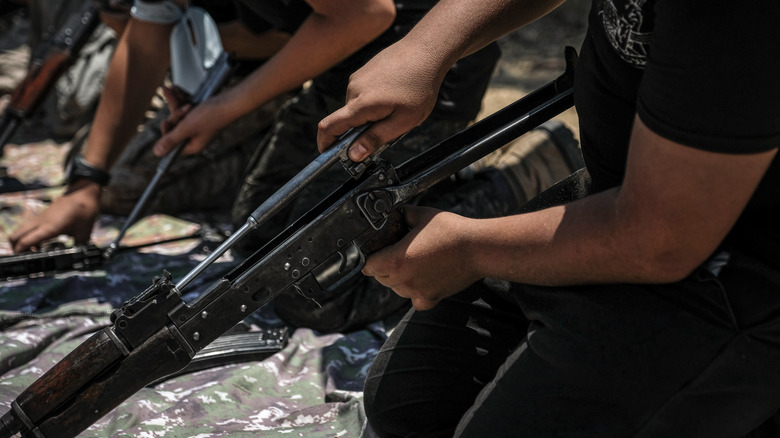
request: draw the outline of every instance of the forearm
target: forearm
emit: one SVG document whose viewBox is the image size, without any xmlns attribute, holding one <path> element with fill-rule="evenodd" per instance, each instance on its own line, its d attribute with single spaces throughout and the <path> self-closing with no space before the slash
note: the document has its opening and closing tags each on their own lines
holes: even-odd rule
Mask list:
<svg viewBox="0 0 780 438">
<path fill-rule="evenodd" d="M 474 270 L 475 277 L 493 277 L 519 282 L 542 285 L 556 285 L 625 282 L 657 282 L 666 280 L 660 276 L 658 270 L 647 270 L 646 261 L 651 254 L 643 251 L 642 235 L 631 235 L 622 231 L 635 228 L 626 224 L 617 207 L 618 189 L 613 189 L 576 202 L 531 213 L 494 219 L 473 220 L 467 219 L 461 249 L 462 253 Z"/>
<path fill-rule="evenodd" d="M 169 39 L 172 26 L 147 23 L 131 19 L 112 58 L 106 78 L 104 88 L 86 145 L 84 152 L 85 159 L 92 165 L 105 169 L 110 168 L 137 131 L 137 127 L 149 105 L 157 87 L 161 85 L 170 64 Z"/>
<path fill-rule="evenodd" d="M 503 0 L 478 2 L 467 0 L 442 0 L 418 23 L 400 43 L 414 47 L 409 53 L 418 53 L 426 58 L 430 64 L 438 67 L 438 76 L 442 79 L 450 67 L 459 59 L 478 50 L 506 34 L 543 16 L 561 4 L 565 0 Z"/>
<path fill-rule="evenodd" d="M 271 29 L 258 34 L 253 32 L 244 26 L 238 21 L 219 25 L 219 32 L 224 47 L 227 52 L 233 54 L 237 60 L 264 60 L 269 58 L 279 51 L 286 43 L 291 38 L 289 34 Z"/>
<path fill-rule="evenodd" d="M 470 256 L 477 276 L 496 276 L 515 281 L 546 285 L 622 282 L 660 283 L 680 280 L 706 261 L 731 230 L 776 154 L 776 150 L 754 154 L 722 154 L 690 148 L 656 135 L 636 117 L 627 164 L 627 170 L 622 185 L 566 205 L 532 213 L 505 218 L 476 221 L 463 228 L 465 234 L 461 253 Z"/>
<path fill-rule="evenodd" d="M 280 50 L 252 74 L 235 87 L 220 95 L 221 107 L 230 120 L 234 120 L 281 94 L 299 87 L 309 80 L 326 71 L 358 50 L 380 34 L 391 25 L 394 18 L 394 10 L 387 6 L 368 11 L 361 9 L 356 4 L 319 12 L 313 12 Z"/>
</svg>

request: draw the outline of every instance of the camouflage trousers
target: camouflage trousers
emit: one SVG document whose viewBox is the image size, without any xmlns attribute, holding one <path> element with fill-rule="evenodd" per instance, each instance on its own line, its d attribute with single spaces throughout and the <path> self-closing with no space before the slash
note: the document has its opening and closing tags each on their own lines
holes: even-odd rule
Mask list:
<svg viewBox="0 0 780 438">
<path fill-rule="evenodd" d="M 236 121 L 217 135 L 207 147 L 199 154 L 177 157 L 162 179 L 151 199 L 145 211 L 172 215 L 190 211 L 223 211 L 226 218 L 236 195 L 247 161 L 253 150 L 268 128 L 276 112 L 289 95 L 285 94 L 271 101 Z M 161 136 L 160 125 L 170 115 L 167 106 L 163 106 L 154 117 L 147 121 L 125 150 L 111 170 L 111 181 L 101 196 L 101 212 L 125 216 L 130 213 L 156 172 L 160 159 L 153 154 L 152 147 Z"/>
</svg>

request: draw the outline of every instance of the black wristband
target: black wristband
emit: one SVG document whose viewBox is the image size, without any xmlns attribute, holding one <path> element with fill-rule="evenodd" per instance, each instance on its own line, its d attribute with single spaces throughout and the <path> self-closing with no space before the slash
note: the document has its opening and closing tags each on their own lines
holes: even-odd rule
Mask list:
<svg viewBox="0 0 780 438">
<path fill-rule="evenodd" d="M 81 178 L 94 182 L 101 186 L 107 186 L 110 180 L 110 174 L 106 171 L 93 166 L 85 161 L 82 155 L 80 153 L 75 155 L 73 159 L 68 166 L 66 173 L 66 181 L 69 185 Z"/>
</svg>

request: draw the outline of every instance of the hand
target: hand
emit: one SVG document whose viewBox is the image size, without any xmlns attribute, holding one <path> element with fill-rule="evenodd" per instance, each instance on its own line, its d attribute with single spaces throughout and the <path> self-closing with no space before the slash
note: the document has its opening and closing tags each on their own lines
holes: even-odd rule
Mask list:
<svg viewBox="0 0 780 438">
<path fill-rule="evenodd" d="M 182 155 L 189 155 L 198 153 L 204 149 L 224 126 L 227 126 L 229 122 L 225 122 L 218 116 L 222 113 L 217 109 L 214 101 L 217 97 L 209 99 L 197 106 L 189 104 L 182 104 L 171 89 L 163 87 L 163 93 L 171 112 L 167 120 L 162 123 L 161 128 L 163 136 L 156 142 L 153 148 L 154 154 L 159 157 L 164 156 L 182 142 L 188 142 L 182 150 Z"/>
<path fill-rule="evenodd" d="M 84 180 L 79 180 L 63 196 L 55 200 L 50 207 L 38 216 L 26 221 L 8 238 L 15 253 L 31 250 L 38 250 L 42 242 L 62 234 L 73 236 L 77 244 L 86 244 L 89 240 L 91 231 L 99 211 L 99 195 L 101 188 L 97 184 Z"/>
<path fill-rule="evenodd" d="M 406 222 L 412 229 L 402 240 L 371 255 L 367 260 L 362 272 L 395 291 L 400 296 L 410 299 L 416 310 L 426 310 L 435 306 L 439 301 L 464 289 L 481 278 L 471 267 L 469 260 L 469 252 L 465 246 L 462 237 L 467 229 L 469 219 L 454 214 L 425 207 L 405 207 Z"/>
<path fill-rule="evenodd" d="M 381 52 L 351 76 L 347 92 L 346 105 L 319 122 L 318 147 L 321 152 L 328 148 L 338 137 L 350 129 L 374 121 L 372 126 L 354 142 L 349 152 L 350 158 L 354 161 L 361 161 L 382 145 L 388 143 L 422 123 L 433 109 L 443 76 L 421 59 L 417 62 L 420 57 L 408 52 L 404 45 L 398 43 Z"/>
</svg>

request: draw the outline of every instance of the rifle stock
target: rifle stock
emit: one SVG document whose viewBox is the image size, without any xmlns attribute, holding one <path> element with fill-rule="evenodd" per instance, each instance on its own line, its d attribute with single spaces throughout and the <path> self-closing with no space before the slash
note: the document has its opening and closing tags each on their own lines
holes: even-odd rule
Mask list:
<svg viewBox="0 0 780 438">
<path fill-rule="evenodd" d="M 100 6 L 91 0 L 85 3 L 82 9 L 68 17 L 63 27 L 34 54 L 27 73 L 25 77 L 12 94 L 11 99 L 0 121 L 0 156 L 4 155 L 3 150 L 8 141 L 23 121 L 37 110 L 58 79 L 75 61 L 77 55 L 97 27 L 100 22 L 99 14 Z"/>
<path fill-rule="evenodd" d="M 336 293 L 343 282 L 360 272 L 366 255 L 401 238 L 405 231 L 400 208 L 406 201 L 469 164 L 560 113 L 573 105 L 572 78 L 576 53 L 567 47 L 567 71 L 561 77 L 526 97 L 462 131 L 396 168 L 379 159 L 369 164 L 366 170 L 347 182 L 263 247 L 189 303 L 183 302 L 179 290 L 168 274 L 154 279 L 152 286 L 113 312 L 111 326 L 96 334 L 48 371 L 18 397 L 0 423 L 0 438 L 6 438 L 18 432 L 25 436 L 48 437 L 71 437 L 78 434 L 148 383 L 185 367 L 192 357 L 248 315 L 283 293 L 298 293 L 313 300 Z"/>
</svg>

